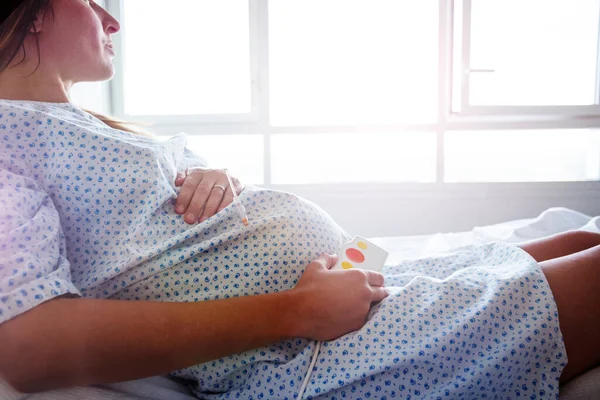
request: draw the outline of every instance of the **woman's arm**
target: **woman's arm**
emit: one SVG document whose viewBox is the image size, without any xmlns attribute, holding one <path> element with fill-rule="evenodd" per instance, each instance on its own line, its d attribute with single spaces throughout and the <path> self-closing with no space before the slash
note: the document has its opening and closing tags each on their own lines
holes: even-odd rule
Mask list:
<svg viewBox="0 0 600 400">
<path fill-rule="evenodd" d="M 182 303 L 56 298 L 41 305 L 0 325 L 0 374 L 16 389 L 23 392 L 35 392 L 56 388 L 130 380 L 161 374 L 228 355 L 245 351 L 296 336 L 293 314 L 295 297 L 291 291 L 193 303 Z"/>
<path fill-rule="evenodd" d="M 336 259 L 324 254 L 308 265 L 296 286 L 286 292 L 189 303 L 126 301 L 66 298 L 80 295 L 78 287 L 73 283 L 60 216 L 50 196 L 31 178 L 0 167 L 0 181 L 5 183 L 0 193 L 0 270 L 0 375 L 18 390 L 32 392 L 61 387 L 122 381 L 151 376 L 249 350 L 294 337 L 328 340 L 360 328 L 364 323 L 372 303 L 381 300 L 388 295 L 383 287 L 383 275 L 369 271 L 329 271 Z"/>
<path fill-rule="evenodd" d="M 296 337 L 302 337 L 320 340 L 330 340 L 359 329 L 363 326 L 372 305 L 388 296 L 382 274 L 371 271 L 351 270 L 329 271 L 335 265 L 337 257 L 323 254 L 307 266 L 297 285 L 288 291 L 218 300 L 184 303 L 86 299 L 61 297 L 50 300 L 0 325 L 0 374 L 19 391 L 34 392 L 61 387 L 98 384 L 142 378 L 164 373 Z"/>
</svg>

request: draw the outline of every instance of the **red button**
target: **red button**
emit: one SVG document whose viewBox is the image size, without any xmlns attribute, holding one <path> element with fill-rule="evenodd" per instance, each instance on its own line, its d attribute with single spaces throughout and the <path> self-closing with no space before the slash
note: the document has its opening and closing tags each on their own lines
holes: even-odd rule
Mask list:
<svg viewBox="0 0 600 400">
<path fill-rule="evenodd" d="M 346 255 L 350 260 L 355 262 L 357 263 L 361 263 L 365 261 L 365 256 L 358 250 L 351 248 L 346 250 Z"/>
</svg>

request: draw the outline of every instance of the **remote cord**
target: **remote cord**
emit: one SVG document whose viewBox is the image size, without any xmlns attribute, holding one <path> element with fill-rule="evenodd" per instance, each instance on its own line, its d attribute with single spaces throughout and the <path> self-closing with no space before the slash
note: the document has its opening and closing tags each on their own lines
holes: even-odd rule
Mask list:
<svg viewBox="0 0 600 400">
<path fill-rule="evenodd" d="M 297 397 L 297 400 L 302 400 L 302 397 L 306 388 L 310 377 L 318 355 L 320 349 L 321 343 L 321 341 L 317 341 L 317 343 L 315 349 L 309 369 L 307 373 L 304 381 L 302 387 L 301 387 Z"/>
</svg>

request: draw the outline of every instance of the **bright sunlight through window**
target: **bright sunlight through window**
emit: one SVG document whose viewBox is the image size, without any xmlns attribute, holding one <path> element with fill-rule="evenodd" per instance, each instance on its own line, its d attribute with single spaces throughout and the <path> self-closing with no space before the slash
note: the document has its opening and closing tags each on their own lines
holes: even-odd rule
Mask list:
<svg viewBox="0 0 600 400">
<path fill-rule="evenodd" d="M 249 5 L 247 0 L 184 0 L 170 1 L 167 7 L 164 1 L 154 0 L 123 0 L 123 17 L 127 22 L 123 24 L 124 100 L 125 114 L 134 115 L 230 114 L 235 113 L 246 113 L 250 111 L 250 90 Z"/>
<path fill-rule="evenodd" d="M 340 0 L 270 0 L 269 6 L 270 103 L 272 125 L 339 125 L 432 122 L 436 119 L 438 54 L 438 1 L 419 1 L 378 0 L 374 1 Z"/>
<path fill-rule="evenodd" d="M 114 92 L 124 94 L 118 105 L 124 114 L 161 122 L 163 134 L 188 129 L 189 147 L 217 167 L 228 166 L 249 183 L 270 184 L 505 182 L 593 181 L 600 179 L 600 132 L 587 120 L 600 116 L 600 68 L 598 60 L 600 0 L 171 0 L 168 6 L 157 0 L 121 0 L 122 38 L 122 86 Z"/>
</svg>

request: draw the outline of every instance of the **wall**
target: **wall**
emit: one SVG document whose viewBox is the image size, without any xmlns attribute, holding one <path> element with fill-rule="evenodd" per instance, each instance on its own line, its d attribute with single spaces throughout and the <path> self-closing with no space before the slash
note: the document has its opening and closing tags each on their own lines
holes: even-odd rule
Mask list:
<svg viewBox="0 0 600 400">
<path fill-rule="evenodd" d="M 287 188 L 277 188 L 294 192 L 318 204 L 333 217 L 336 222 L 351 234 L 370 237 L 377 236 L 395 236 L 429 234 L 440 232 L 456 232 L 470 230 L 474 227 L 525 218 L 533 218 L 550 207 L 566 207 L 593 216 L 600 215 L 600 191 L 597 183 L 565 184 L 545 184 L 542 188 L 527 188 L 527 184 L 515 185 L 508 184 L 498 189 L 489 190 L 482 187 L 463 188 L 449 191 L 413 192 L 386 194 L 357 195 L 343 194 L 323 194 L 315 191 Z"/>
</svg>

